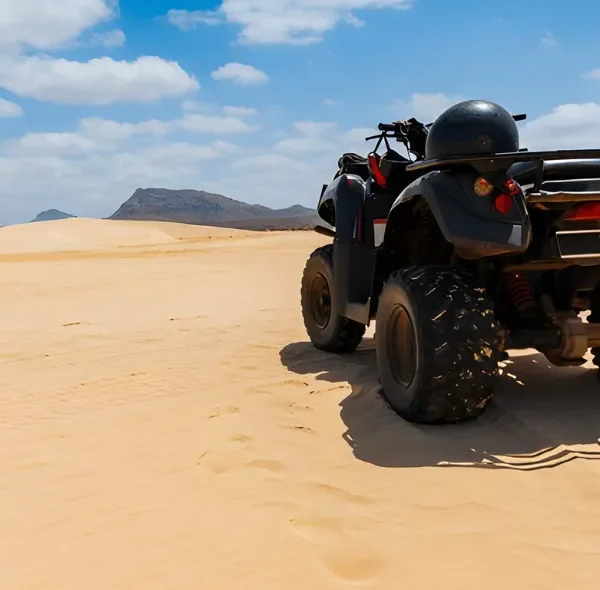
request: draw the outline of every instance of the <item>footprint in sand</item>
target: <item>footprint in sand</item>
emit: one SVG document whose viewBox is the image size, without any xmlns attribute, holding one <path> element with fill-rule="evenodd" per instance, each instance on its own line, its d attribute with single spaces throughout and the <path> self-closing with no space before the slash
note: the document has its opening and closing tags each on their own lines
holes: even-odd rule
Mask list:
<svg viewBox="0 0 600 590">
<path fill-rule="evenodd" d="M 285 426 L 281 426 L 281 428 L 298 432 L 301 432 L 307 434 L 315 434 L 315 431 L 309 427 L 301 425 L 293 425 L 291 426 L 287 425 L 283 425 Z"/>
<path fill-rule="evenodd" d="M 307 482 L 306 485 L 310 493 L 315 493 L 322 494 L 324 498 L 338 502 L 347 502 L 360 505 L 370 505 L 376 503 L 375 499 L 370 497 L 358 494 L 355 494 L 344 489 L 333 485 L 321 482 Z"/>
<path fill-rule="evenodd" d="M 229 441 L 235 443 L 247 444 L 251 442 L 254 440 L 250 436 L 242 434 L 237 434 L 239 435 L 230 436 Z"/>
<path fill-rule="evenodd" d="M 311 518 L 313 519 L 291 519 L 290 523 L 294 532 L 312 545 L 315 551 L 327 569 L 343 582 L 363 582 L 372 581 L 383 571 L 385 564 L 368 546 L 364 546 L 353 539 L 349 534 L 350 523 L 345 519 Z"/>
<path fill-rule="evenodd" d="M 309 393 L 309 384 L 305 381 L 294 379 L 288 379 L 290 380 L 283 381 L 260 384 L 245 388 L 245 392 L 251 394 L 276 395 L 279 397 L 283 394 L 297 395 L 299 393 Z"/>
<path fill-rule="evenodd" d="M 280 462 L 275 460 L 265 459 L 258 459 L 249 462 L 243 465 L 243 466 L 260 469 L 267 471 L 274 472 L 281 471 L 286 467 Z"/>
<path fill-rule="evenodd" d="M 209 419 L 217 418 L 224 414 L 237 414 L 241 413 L 240 407 L 234 406 L 229 406 L 224 408 L 219 408 L 214 412 L 207 417 Z"/>
<path fill-rule="evenodd" d="M 307 405 L 299 405 L 295 402 L 291 402 L 287 404 L 290 411 L 290 413 L 301 412 L 307 412 L 312 411 L 315 409 Z"/>
<path fill-rule="evenodd" d="M 240 451 L 207 451 L 200 456 L 198 460 L 198 464 L 208 471 L 219 475 L 247 469 L 265 471 L 273 473 L 281 471 L 285 469 L 285 465 L 279 461 L 259 458 L 260 459 L 244 460 Z"/>
</svg>

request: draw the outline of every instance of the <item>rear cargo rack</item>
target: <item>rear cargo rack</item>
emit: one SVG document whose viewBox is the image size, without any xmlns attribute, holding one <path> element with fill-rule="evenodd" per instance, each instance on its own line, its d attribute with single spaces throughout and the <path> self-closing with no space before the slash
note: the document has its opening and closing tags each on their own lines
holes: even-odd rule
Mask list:
<svg viewBox="0 0 600 590">
<path fill-rule="evenodd" d="M 506 152 L 493 154 L 462 156 L 418 161 L 406 166 L 407 171 L 422 171 L 438 169 L 462 165 L 476 165 L 476 167 L 509 167 L 518 162 L 534 162 L 536 170 L 536 181 L 534 187 L 535 191 L 539 190 L 543 179 L 543 162 L 551 160 L 575 160 L 600 159 L 600 148 L 595 149 L 571 150 Z"/>
</svg>

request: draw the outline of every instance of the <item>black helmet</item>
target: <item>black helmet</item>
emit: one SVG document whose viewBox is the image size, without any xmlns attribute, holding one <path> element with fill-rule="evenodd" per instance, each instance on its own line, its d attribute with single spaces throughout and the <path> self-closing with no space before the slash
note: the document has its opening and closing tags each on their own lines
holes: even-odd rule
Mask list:
<svg viewBox="0 0 600 590">
<path fill-rule="evenodd" d="M 502 107 L 492 102 L 483 100 L 469 100 L 457 104 L 449 108 L 438 117 L 429 130 L 425 151 L 427 160 L 434 159 L 441 159 L 454 156 L 462 156 L 508 152 L 516 152 L 519 148 L 519 136 L 516 124 L 511 114 Z"/>
</svg>

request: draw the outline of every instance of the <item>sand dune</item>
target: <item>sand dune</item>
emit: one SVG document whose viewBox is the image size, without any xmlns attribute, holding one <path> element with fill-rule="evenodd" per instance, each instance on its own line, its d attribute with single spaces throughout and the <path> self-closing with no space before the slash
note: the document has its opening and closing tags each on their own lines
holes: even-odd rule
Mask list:
<svg viewBox="0 0 600 590">
<path fill-rule="evenodd" d="M 77 219 L 0 229 L 2 312 L 0 426 L 0 578 L 2 589 L 145 590 L 331 590 L 351 585 L 374 589 L 596 589 L 600 575 L 600 385 L 589 368 L 557 369 L 529 351 L 510 357 L 494 407 L 479 423 L 445 428 L 420 428 L 395 417 L 379 396 L 372 342 L 368 337 L 355 355 L 343 358 L 318 352 L 307 343 L 299 312 L 299 279 L 306 256 L 326 239 L 304 232 L 261 234 L 145 222 L 114 222 Z"/>
<path fill-rule="evenodd" d="M 249 234 L 243 231 L 164 222 L 145 222 L 141 221 L 136 223 L 96 219 L 71 218 L 55 221 L 41 222 L 37 224 L 28 224 L 0 227 L 0 255 L 28 253 L 81 251 L 138 246 L 153 246 L 176 243 L 181 240 L 190 240 L 194 241 L 232 237 L 240 237 Z"/>
</svg>

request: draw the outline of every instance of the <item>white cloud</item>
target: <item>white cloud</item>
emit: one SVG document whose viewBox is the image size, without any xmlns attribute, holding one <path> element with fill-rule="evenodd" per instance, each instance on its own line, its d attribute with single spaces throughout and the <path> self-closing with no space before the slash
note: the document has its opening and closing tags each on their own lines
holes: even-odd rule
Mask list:
<svg viewBox="0 0 600 590">
<path fill-rule="evenodd" d="M 598 68 L 590 71 L 584 74 L 584 78 L 596 80 L 600 79 L 600 68 Z"/>
<path fill-rule="evenodd" d="M 305 165 L 299 161 L 283 155 L 274 153 L 267 152 L 265 153 L 252 155 L 241 158 L 232 163 L 232 167 L 239 170 L 249 169 L 255 171 L 259 169 L 270 169 L 270 170 L 287 168 L 285 169 L 296 168 L 305 169 Z"/>
<path fill-rule="evenodd" d="M 168 11 L 166 18 L 169 23 L 185 31 L 192 30 L 201 24 L 208 25 L 214 25 L 221 24 L 223 21 L 222 15 L 216 11 L 202 10 L 192 11 L 172 9 Z"/>
<path fill-rule="evenodd" d="M 273 147 L 273 151 L 277 154 L 301 155 L 306 156 L 313 154 L 319 154 L 332 153 L 339 149 L 342 142 L 340 139 L 340 133 L 335 122 L 323 122 L 304 120 L 293 123 L 293 130 L 300 133 L 301 137 L 285 137 L 277 141 Z"/>
<path fill-rule="evenodd" d="M 256 109 L 248 107 L 230 106 L 224 106 L 223 111 L 226 115 L 243 118 L 248 117 L 252 117 L 258 115 L 258 111 Z"/>
<path fill-rule="evenodd" d="M 577 149 L 600 148 L 600 103 L 588 102 L 590 103 L 568 104 L 560 105 L 551 111 L 523 125 L 520 130 L 522 148 L 526 147 L 532 150 Z"/>
<path fill-rule="evenodd" d="M 172 127 L 172 123 L 155 119 L 142 121 L 137 123 L 119 122 L 98 117 L 91 117 L 80 120 L 78 125 L 79 133 L 87 137 L 98 140 L 117 141 L 121 141 L 137 135 L 142 135 L 161 136 L 169 132 Z"/>
<path fill-rule="evenodd" d="M 221 67 L 211 73 L 211 77 L 216 80 L 229 80 L 241 85 L 251 85 L 264 83 L 268 80 L 268 76 L 263 72 L 250 65 L 233 62 Z"/>
<path fill-rule="evenodd" d="M 32 156 L 36 154 L 43 154 L 46 156 L 76 156 L 91 152 L 97 149 L 96 143 L 90 139 L 76 133 L 69 133 L 65 132 L 61 133 L 42 133 L 30 132 L 15 140 L 10 140 L 4 143 L 2 147 L 2 152 L 12 155 Z"/>
<path fill-rule="evenodd" d="M 354 128 L 343 134 L 342 138 L 343 146 L 356 146 L 351 149 L 348 147 L 348 151 L 362 152 L 366 150 L 367 142 L 365 141 L 366 137 L 373 136 L 379 132 L 373 128 Z"/>
<path fill-rule="evenodd" d="M 108 57 L 96 58 L 86 62 L 79 62 L 40 56 L 5 57 L 0 59 L 0 85 L 16 94 L 42 100 L 66 104 L 104 105 L 118 102 L 137 101 L 151 101 L 164 97 L 175 96 L 196 90 L 199 86 L 195 78 L 189 75 L 175 62 L 165 60 L 158 57 L 143 56 L 133 61 L 116 61 Z"/>
<path fill-rule="evenodd" d="M 251 107 L 235 106 L 227 105 L 223 107 L 208 103 L 203 103 L 193 100 L 184 100 L 181 104 L 181 109 L 184 113 L 198 113 L 215 118 L 218 122 L 222 121 L 223 115 L 226 117 L 232 117 L 238 119 L 247 119 L 251 117 L 255 117 L 259 114 L 258 110 Z"/>
<path fill-rule="evenodd" d="M 313 154 L 326 161 L 329 166 L 335 166 L 338 157 L 344 152 L 367 153 L 370 146 L 364 139 L 376 133 L 375 129 L 367 128 L 356 128 L 345 131 L 340 130 L 337 124 L 332 122 L 299 121 L 293 124 L 293 128 L 301 133 L 301 137 L 286 137 L 276 142 L 272 149 L 277 154 L 283 154 L 299 156 L 309 156 Z"/>
<path fill-rule="evenodd" d="M 208 145 L 198 145 L 185 142 L 177 142 L 164 145 L 151 146 L 138 151 L 134 156 L 147 163 L 164 167 L 170 165 L 179 166 L 203 160 L 218 158 L 223 153 L 229 150 L 221 150 L 222 146 Z"/>
<path fill-rule="evenodd" d="M 189 111 L 194 112 L 203 111 L 209 109 L 210 107 L 199 102 L 194 100 L 184 100 L 181 104 L 181 109 L 185 112 Z"/>
<path fill-rule="evenodd" d="M 136 123 L 120 122 L 95 117 L 80 119 L 75 132 L 30 132 L 19 138 L 5 141 L 1 146 L 2 153 L 13 155 L 22 155 L 33 156 L 40 153 L 55 156 L 84 156 L 93 152 L 116 150 L 122 142 L 137 136 L 145 135 L 159 137 L 164 135 L 173 129 L 174 123 L 156 120 L 149 120 Z"/>
<path fill-rule="evenodd" d="M 406 9 L 410 7 L 410 0 L 223 0 L 217 11 L 175 11 L 176 15 L 167 16 L 170 22 L 185 30 L 190 30 L 201 24 L 217 24 L 220 20 L 241 26 L 239 38 L 241 43 L 250 44 L 307 44 L 320 42 L 324 34 L 343 21 L 353 26 L 362 26 L 363 22 L 350 11 L 384 9 Z"/>
<path fill-rule="evenodd" d="M 13 102 L 0 98 L 0 118 L 12 118 L 19 117 L 23 115 L 23 110 L 21 106 Z"/>
<path fill-rule="evenodd" d="M 22 0 L 6 0 L 0 12 L 0 46 L 18 46 L 23 45 L 39 49 L 51 49 L 59 47 L 69 41 L 76 39 L 81 32 L 101 22 L 109 20 L 115 16 L 116 1 L 110 0 L 62 0 L 58 1 Z"/>
<path fill-rule="evenodd" d="M 214 115 L 220 117 L 224 115 L 229 117 L 233 117 L 243 119 L 256 116 L 260 113 L 257 109 L 249 107 L 239 106 L 231 106 L 227 105 L 222 107 L 216 106 L 209 103 L 203 103 L 191 100 L 186 100 L 181 103 L 181 108 L 184 113 L 202 113 L 206 115 Z"/>
<path fill-rule="evenodd" d="M 203 134 L 230 134 L 249 133 L 258 129 L 237 118 L 229 116 L 216 116 L 197 113 L 185 113 L 183 117 L 177 124 L 183 129 L 192 132 Z"/>
<path fill-rule="evenodd" d="M 274 149 L 276 151 L 292 154 L 308 154 L 320 152 L 326 152 L 336 148 L 336 144 L 337 143 L 314 137 L 303 137 L 299 138 L 287 138 L 280 141 L 275 144 Z"/>
<path fill-rule="evenodd" d="M 340 104 L 339 101 L 334 100 L 330 99 L 326 99 L 322 102 L 326 105 L 329 106 L 336 106 Z"/>
<path fill-rule="evenodd" d="M 172 150 L 168 153 L 191 152 L 196 158 L 199 153 L 213 154 L 216 148 L 219 153 L 235 153 L 237 146 L 219 139 L 213 143 L 210 151 L 192 150 L 187 142 L 177 142 L 165 144 L 161 141 L 168 135 L 175 135 L 184 131 L 201 134 L 224 135 L 249 133 L 259 127 L 251 127 L 241 120 L 231 116 L 211 116 L 193 113 L 184 113 L 182 118 L 168 121 L 152 119 L 135 122 L 121 122 L 98 117 L 90 117 L 79 120 L 74 131 L 56 132 L 30 132 L 18 138 L 7 140 L 0 144 L 0 152 L 8 156 L 33 157 L 37 154 L 61 157 L 82 158 L 88 155 L 122 151 L 127 154 L 136 145 L 131 143 L 137 138 L 143 138 L 141 154 L 150 154 L 158 142 L 161 150 Z"/>
<path fill-rule="evenodd" d="M 405 119 L 413 117 L 424 123 L 432 122 L 443 112 L 450 107 L 464 99 L 459 96 L 448 96 L 442 93 L 413 93 L 408 101 L 397 100 L 392 103 L 391 109 L 394 113 L 394 120 Z"/>
<path fill-rule="evenodd" d="M 365 21 L 361 20 L 351 13 L 349 13 L 344 21 L 348 24 L 357 28 L 361 28 L 365 26 Z"/>
<path fill-rule="evenodd" d="M 294 128 L 299 131 L 305 135 L 309 136 L 314 137 L 320 136 L 326 133 L 334 130 L 337 126 L 335 122 L 322 122 L 310 121 L 298 121 L 294 123 Z"/>
<path fill-rule="evenodd" d="M 237 154 L 244 151 L 238 145 L 228 142 L 221 140 L 215 140 L 212 145 L 217 150 L 220 155 L 228 155 Z"/>
<path fill-rule="evenodd" d="M 93 46 L 101 46 L 109 48 L 120 47 L 124 45 L 126 40 L 125 34 L 120 28 L 102 33 L 92 33 L 89 43 Z"/>
</svg>

